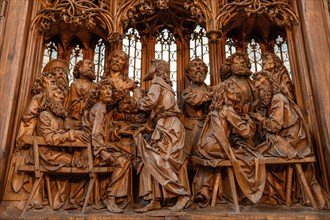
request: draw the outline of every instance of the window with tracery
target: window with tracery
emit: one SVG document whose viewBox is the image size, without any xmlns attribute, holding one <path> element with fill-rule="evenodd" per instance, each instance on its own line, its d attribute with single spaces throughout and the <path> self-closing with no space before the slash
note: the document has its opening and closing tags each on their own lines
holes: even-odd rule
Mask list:
<svg viewBox="0 0 330 220">
<path fill-rule="evenodd" d="M 284 65 L 287 69 L 291 78 L 292 78 L 291 74 L 291 70 L 289 57 L 288 46 L 287 42 L 283 39 L 283 37 L 279 35 L 276 40 L 275 43 L 274 47 L 274 51 L 277 56 L 279 56 L 282 61 Z"/>
<path fill-rule="evenodd" d="M 141 76 L 142 50 L 142 46 L 140 37 L 138 32 L 136 29 L 130 28 L 126 33 L 122 43 L 123 45 L 123 51 L 129 55 L 129 78 L 140 81 L 141 80 Z"/>
<path fill-rule="evenodd" d="M 166 61 L 169 62 L 170 66 L 170 73 L 171 79 L 173 83 L 173 88 L 176 93 L 177 91 L 177 47 L 173 33 L 171 33 L 168 29 L 164 29 L 159 35 L 156 40 L 155 51 L 155 59 L 161 59 Z"/>
<path fill-rule="evenodd" d="M 226 58 L 227 58 L 236 52 L 236 47 L 233 39 L 232 38 L 228 38 L 226 39 L 225 50 Z"/>
<path fill-rule="evenodd" d="M 44 51 L 42 65 L 42 70 L 48 62 L 54 59 L 58 58 L 58 49 L 56 43 L 52 41 L 51 41 L 47 43 L 46 43 Z"/>
<path fill-rule="evenodd" d="M 103 39 L 99 39 L 96 45 L 95 46 L 94 53 L 94 57 L 95 73 L 96 77 L 95 81 L 98 82 L 102 79 L 104 73 L 105 61 L 105 44 Z"/>
<path fill-rule="evenodd" d="M 69 77 L 68 75 L 69 80 L 69 84 L 70 86 L 74 79 L 73 73 L 74 67 L 78 61 L 83 60 L 83 54 L 81 46 L 78 44 L 73 48 L 72 48 L 70 56 L 69 69 Z"/>
<path fill-rule="evenodd" d="M 198 58 L 202 59 L 205 64 L 210 68 L 209 54 L 208 39 L 206 36 L 206 30 L 202 27 L 198 25 L 195 29 L 193 33 L 191 34 L 190 47 L 190 60 L 191 60 L 198 57 Z M 210 83 L 210 74 L 208 71 L 205 81 L 205 83 L 209 85 Z"/>
<path fill-rule="evenodd" d="M 247 52 L 249 58 L 251 63 L 251 71 L 253 72 L 257 72 L 262 70 L 262 54 L 261 49 L 259 43 L 257 43 L 254 39 L 250 39 L 252 40 L 248 43 Z"/>
</svg>

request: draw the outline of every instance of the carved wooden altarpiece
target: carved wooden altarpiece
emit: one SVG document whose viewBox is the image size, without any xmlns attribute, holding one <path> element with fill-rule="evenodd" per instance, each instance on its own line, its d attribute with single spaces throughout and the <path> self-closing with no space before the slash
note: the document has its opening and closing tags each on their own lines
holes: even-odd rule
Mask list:
<svg viewBox="0 0 330 220">
<path fill-rule="evenodd" d="M 307 18 L 303 7 L 322 7 L 322 17 L 329 19 L 329 3 L 316 4 L 290 0 L 60 0 L 12 1 L 0 0 L 0 34 L 8 30 L 14 32 L 12 24 L 24 29 L 16 43 L 23 50 L 16 60 L 14 51 L 8 54 L 8 59 L 19 63 L 21 72 L 13 71 L 13 83 L 4 86 L 1 93 L 8 91 L 13 97 L 4 99 L 4 103 L 11 103 L 8 111 L 3 111 L 4 116 L 11 110 L 10 117 L 3 124 L 11 124 L 11 134 L 3 127 L 6 154 L 0 178 L 3 189 L 1 193 L 0 219 L 18 218 L 45 219 L 71 218 L 78 219 L 132 219 L 191 219 L 200 218 L 261 219 L 270 218 L 305 219 L 330 219 L 329 174 L 329 116 L 329 97 L 319 91 L 323 88 L 329 93 L 326 70 L 329 65 L 329 53 L 323 55 L 307 47 L 315 37 L 309 27 L 316 18 Z M 4 34 L 0 39 L 0 49 L 5 49 L 10 37 Z M 10 13 L 15 14 L 18 20 L 9 21 Z M 21 16 L 26 16 L 25 24 L 18 24 Z M 329 42 L 322 50 L 330 52 Z M 4 60 L 1 52 L 1 64 L 10 62 Z M 325 111 L 320 110 L 323 102 Z"/>
</svg>

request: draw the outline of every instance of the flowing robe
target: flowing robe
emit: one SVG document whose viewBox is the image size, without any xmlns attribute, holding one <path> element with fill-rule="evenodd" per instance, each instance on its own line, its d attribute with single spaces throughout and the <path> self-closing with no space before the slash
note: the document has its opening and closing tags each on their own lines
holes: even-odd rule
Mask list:
<svg viewBox="0 0 330 220">
<path fill-rule="evenodd" d="M 307 134 L 306 129 L 303 122 L 302 114 L 296 104 L 290 101 L 287 97 L 282 94 L 275 94 L 272 99 L 270 104 L 267 110 L 267 114 L 265 119 L 261 121 L 260 126 L 262 130 L 266 136 L 266 140 L 262 143 L 258 145 L 259 152 L 266 156 L 271 156 L 287 158 L 294 158 L 296 157 L 303 158 L 310 155 L 312 153 Z"/>
<path fill-rule="evenodd" d="M 260 127 L 264 133 L 265 139 L 262 143 L 257 146 L 258 150 L 265 156 L 269 156 L 285 158 L 303 158 L 312 155 L 311 145 L 305 125 L 302 113 L 298 107 L 293 101 L 280 93 L 273 95 L 271 102 L 267 109 L 266 116 L 260 123 Z M 286 173 L 283 167 L 271 167 L 267 169 L 267 182 L 265 190 L 264 202 L 273 204 L 280 203 L 284 203 Z M 315 172 L 312 164 L 307 164 L 302 167 L 313 196 L 320 210 L 324 208 L 328 209 L 330 205 L 328 196 L 321 187 L 315 177 Z M 302 197 L 305 201 L 307 197 L 303 190 L 301 190 Z M 297 189 L 293 188 L 292 191 L 298 193 Z M 296 180 L 298 186 L 301 183 Z"/>
<path fill-rule="evenodd" d="M 196 147 L 202 130 L 205 119 L 208 113 L 208 108 L 211 101 L 211 97 L 207 94 L 211 91 L 204 82 L 202 85 L 191 85 L 183 91 L 182 96 L 184 102 L 183 109 L 184 117 L 182 117 L 182 121 L 186 131 L 185 145 L 188 155 L 195 154 Z"/>
<path fill-rule="evenodd" d="M 251 201 L 255 203 L 261 198 L 265 184 L 265 166 L 262 155 L 255 151 L 251 142 L 255 132 L 255 125 L 251 119 L 251 118 L 246 115 L 242 116 L 235 111 L 232 106 L 225 105 L 218 111 L 211 111 L 206 119 L 205 123 L 198 146 L 197 154 L 200 158 L 210 160 L 210 166 L 214 166 L 220 160 L 229 159 L 232 164 L 237 182 L 245 196 Z M 207 167 L 202 167 L 200 166 L 197 171 L 193 182 L 194 188 L 194 196 L 200 193 L 209 201 L 213 178 L 213 170 Z"/>
<path fill-rule="evenodd" d="M 293 85 L 291 80 L 287 69 L 283 66 L 284 67 L 280 67 L 277 71 L 276 69 L 273 75 L 277 83 L 277 84 L 281 86 L 283 90 L 286 94 L 285 94 L 289 99 L 294 100 L 294 98 Z"/>
<path fill-rule="evenodd" d="M 65 104 L 66 108 L 69 112 L 69 117 L 72 118 L 71 123 L 73 123 L 71 126 L 74 128 L 81 129 L 82 123 L 82 118 L 84 115 L 84 113 L 87 103 L 88 100 L 91 95 L 91 91 L 96 87 L 96 83 L 86 80 L 81 79 L 77 79 L 75 80 L 74 80 L 70 87 L 69 93 L 66 100 Z M 86 114 L 88 115 L 88 111 Z"/>
<path fill-rule="evenodd" d="M 110 128 L 112 124 L 108 119 L 107 105 L 99 102 L 94 105 L 90 111 L 89 118 L 90 121 L 93 126 L 92 129 L 92 140 L 93 150 L 94 156 L 99 156 L 100 152 L 103 150 L 107 151 L 110 150 L 111 158 L 111 162 L 116 168 L 111 174 L 110 180 L 107 186 L 106 191 L 105 199 L 111 196 L 118 197 L 124 197 L 128 195 L 128 191 L 131 184 L 131 163 L 129 158 L 122 152 L 121 152 L 116 148 L 110 148 L 111 142 L 111 132 L 109 132 Z"/>
<path fill-rule="evenodd" d="M 43 93 L 39 93 L 39 94 L 33 96 L 31 101 L 25 112 L 22 116 L 18 133 L 16 139 L 16 145 L 19 149 L 20 148 L 25 144 L 21 139 L 22 136 L 27 135 L 32 135 L 34 134 L 38 119 L 39 113 L 39 107 L 43 97 Z"/>
<path fill-rule="evenodd" d="M 57 166 L 59 167 L 69 165 L 71 165 L 72 159 L 72 155 L 63 151 L 66 149 L 59 147 L 55 146 L 66 141 L 75 141 L 74 132 L 73 130 L 68 130 L 65 125 L 64 121 L 62 118 L 55 115 L 49 111 L 44 111 L 40 113 L 37 125 L 37 132 L 38 136 L 43 136 L 46 142 L 50 146 L 39 146 L 39 153 L 42 163 L 47 169 L 47 165 Z"/>
<path fill-rule="evenodd" d="M 145 200 L 165 198 L 171 198 L 179 196 L 185 196 L 190 194 L 187 172 L 187 166 L 186 153 L 184 145 L 185 135 L 185 130 L 181 122 L 177 116 L 180 112 L 175 98 L 175 94 L 172 88 L 161 78 L 157 76 L 153 79 L 147 96 L 138 100 L 137 104 L 141 110 L 151 111 L 151 117 L 156 124 L 149 143 L 145 140 L 141 134 L 136 139 L 138 150 L 143 163 L 139 171 L 140 175 L 140 181 L 139 196 L 144 197 Z"/>
</svg>

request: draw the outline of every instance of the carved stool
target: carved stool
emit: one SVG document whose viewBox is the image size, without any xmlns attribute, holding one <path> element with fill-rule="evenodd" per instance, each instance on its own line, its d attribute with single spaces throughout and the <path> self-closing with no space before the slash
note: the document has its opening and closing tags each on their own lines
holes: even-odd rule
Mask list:
<svg viewBox="0 0 330 220">
<path fill-rule="evenodd" d="M 303 189 L 306 193 L 311 202 L 311 204 L 314 210 L 318 210 L 318 208 L 309 186 L 307 182 L 306 177 L 302 169 L 301 163 L 312 163 L 317 161 L 314 156 L 301 159 L 290 159 L 270 157 L 265 157 L 264 161 L 266 165 L 288 165 L 287 179 L 286 190 L 286 205 L 289 207 L 291 204 L 291 189 L 292 185 L 293 165 L 296 170 L 297 175 L 302 184 Z M 211 203 L 211 207 L 215 207 L 216 200 L 219 188 L 221 185 L 222 180 L 221 176 L 221 172 L 222 166 L 226 168 L 229 180 L 234 207 L 236 212 L 240 212 L 238 202 L 236 187 L 235 182 L 235 178 L 230 160 L 218 160 L 210 161 L 196 156 L 192 156 L 192 162 L 200 166 L 212 167 L 215 168 L 215 176 L 213 185 L 213 189 Z"/>
<path fill-rule="evenodd" d="M 60 167 L 62 168 L 52 170 L 46 169 L 40 166 L 39 155 L 39 145 L 46 146 L 48 145 L 42 137 L 30 136 L 25 136 L 21 139 L 27 144 L 32 144 L 33 148 L 34 160 L 34 165 L 24 165 L 19 167 L 19 171 L 26 172 L 30 172 L 34 173 L 36 179 L 33 185 L 32 189 L 23 209 L 21 216 L 24 215 L 43 177 L 45 176 L 46 188 L 50 207 L 53 207 L 51 194 L 50 187 L 49 174 L 59 174 L 82 175 L 89 175 L 89 182 L 81 213 L 85 213 L 91 192 L 92 192 L 93 186 L 97 178 L 97 174 L 106 173 L 110 173 L 114 171 L 114 167 L 110 166 L 100 167 L 93 167 L 93 157 L 91 143 L 85 144 L 79 141 L 73 142 L 65 142 L 56 146 L 61 147 L 87 148 L 88 158 L 88 167 L 84 168 L 72 167 Z M 131 199 L 133 195 L 129 195 L 129 199 Z"/>
</svg>

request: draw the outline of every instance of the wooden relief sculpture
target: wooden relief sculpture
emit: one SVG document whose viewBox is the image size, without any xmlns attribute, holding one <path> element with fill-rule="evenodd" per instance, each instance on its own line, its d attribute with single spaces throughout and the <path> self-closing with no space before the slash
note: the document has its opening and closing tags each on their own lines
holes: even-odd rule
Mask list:
<svg viewBox="0 0 330 220">
<path fill-rule="evenodd" d="M 249 111 L 253 101 L 253 82 L 248 78 L 251 74 L 245 56 L 239 52 L 229 57 L 227 63 L 231 76 L 224 81 L 215 92 L 211 111 L 208 115 L 198 144 L 197 153 L 198 157 L 208 160 L 216 166 L 217 159 L 230 160 L 233 167 L 237 182 L 245 196 L 254 203 L 258 202 L 262 194 L 265 182 L 265 166 L 262 161 L 262 155 L 255 151 L 253 139 L 256 129 L 256 125 L 249 115 Z M 193 185 L 195 200 L 200 201 L 210 201 L 214 173 L 214 169 L 207 167 L 200 166 L 196 173 Z"/>
<path fill-rule="evenodd" d="M 91 95 L 91 91 L 95 88 L 96 84 L 92 81 L 95 79 L 95 70 L 93 61 L 87 59 L 83 59 L 85 60 L 78 61 L 74 68 L 73 72 L 75 80 L 71 84 L 67 100 L 66 101 L 66 108 L 68 111 L 68 116 L 76 121 L 76 126 L 82 128 L 81 121 L 87 106 L 87 102 Z"/>
<path fill-rule="evenodd" d="M 43 72 L 51 71 L 55 77 L 56 83 L 57 86 L 63 91 L 65 98 L 67 97 L 69 90 L 69 81 L 68 76 L 69 70 L 67 62 L 61 59 L 54 59 L 47 63 L 43 70 Z"/>
<path fill-rule="evenodd" d="M 149 204 L 143 208 L 137 210 L 137 212 L 144 212 L 161 209 L 161 199 L 177 198 L 176 204 L 169 209 L 172 211 L 178 211 L 182 210 L 189 199 L 190 193 L 187 171 L 187 166 L 186 153 L 184 145 L 185 135 L 185 130 L 181 122 L 178 117 L 180 113 L 177 103 L 175 99 L 175 94 L 171 86 L 169 63 L 162 60 L 153 60 L 152 65 L 144 79 L 146 81 L 151 80 L 151 86 L 148 95 L 137 100 L 137 104 L 140 109 L 147 111 L 151 111 L 151 119 L 155 125 L 149 140 L 145 140 L 141 133 L 137 138 L 136 137 L 139 156 L 142 158 L 142 163 L 139 169 L 140 180 L 139 184 L 139 196 L 146 200 L 150 200 Z"/>
<path fill-rule="evenodd" d="M 253 77 L 259 94 L 259 102 L 258 109 L 255 109 L 256 113 L 249 114 L 255 119 L 259 126 L 262 138 L 262 142 L 256 146 L 256 149 L 266 157 L 285 158 L 291 159 L 296 158 L 302 159 L 307 157 L 313 155 L 310 142 L 309 135 L 307 131 L 305 121 L 301 111 L 294 101 L 290 98 L 290 94 L 287 93 L 287 87 L 280 84 L 272 72 L 264 71 L 256 73 Z M 284 191 L 283 182 L 288 184 L 283 177 L 290 175 L 278 166 L 277 168 L 272 167 L 267 170 L 267 182 L 265 192 L 265 202 L 275 204 L 280 203 L 279 200 L 283 199 Z M 301 197 L 305 200 L 308 198 L 312 200 L 315 199 L 317 208 L 322 209 L 329 207 L 329 196 L 325 194 L 316 180 L 314 170 L 311 164 L 307 164 L 304 168 L 304 174 L 306 177 L 306 183 L 310 186 L 311 196 L 305 194 L 303 185 L 305 181 L 299 181 L 299 185 L 295 188 L 301 188 L 301 193 L 305 196 Z M 293 188 L 288 190 L 294 190 Z M 268 192 L 273 191 L 273 193 Z"/>
<path fill-rule="evenodd" d="M 204 62 L 199 58 L 195 58 L 187 65 L 185 70 L 186 76 L 190 80 L 190 85 L 182 92 L 182 96 L 184 103 L 182 108 L 184 116 L 182 119 L 182 121 L 186 129 L 186 133 L 185 146 L 188 154 L 194 154 L 200 135 L 205 119 L 209 110 L 209 106 L 211 103 L 212 96 L 212 92 L 211 88 L 204 83 L 208 70 L 208 68 Z"/>
<path fill-rule="evenodd" d="M 113 171 L 106 187 L 103 202 L 106 206 L 109 212 L 123 212 L 123 209 L 119 208 L 116 203 L 116 198 L 127 197 L 129 189 L 132 183 L 130 183 L 131 177 L 131 163 L 130 159 L 122 150 L 112 143 L 114 139 L 117 140 L 116 135 L 116 131 L 113 126 L 113 121 L 109 120 L 107 116 L 113 109 L 109 111 L 118 101 L 118 92 L 116 88 L 109 79 L 103 79 L 98 83 L 94 96 L 96 102 L 90 111 L 89 116 L 89 121 L 92 127 L 91 131 L 93 151 L 96 161 L 94 161 L 94 165 L 104 166 L 106 164 L 110 164 L 115 166 L 115 170 Z"/>
<path fill-rule="evenodd" d="M 93 61 L 86 59 L 78 62 L 74 70 L 75 79 L 69 88 L 67 75 L 68 71 L 67 65 L 63 60 L 57 59 L 48 63 L 41 76 L 34 85 L 32 91 L 33 97 L 22 119 L 17 138 L 16 151 L 14 157 L 16 167 L 12 171 L 12 188 L 17 197 L 22 189 L 31 194 L 28 198 L 23 213 L 27 210 L 29 204 L 33 208 L 41 208 L 48 204 L 53 209 L 72 209 L 82 207 L 83 213 L 91 200 L 97 208 L 106 207 L 110 213 L 121 213 L 132 200 L 132 175 L 133 165 L 139 177 L 138 194 L 141 199 L 149 201 L 149 204 L 135 211 L 141 213 L 161 209 L 165 201 L 173 201 L 177 202 L 168 209 L 173 212 L 181 211 L 186 207 L 188 202 L 215 206 L 217 198 L 233 200 L 236 211 L 239 211 L 238 203 L 245 198 L 254 203 L 266 203 L 275 205 L 285 203 L 289 206 L 292 200 L 310 204 L 315 209 L 329 208 L 329 198 L 315 179 L 314 167 L 309 163 L 315 161 L 304 119 L 300 110 L 295 104 L 291 81 L 283 64 L 275 54 L 267 53 L 263 56 L 263 71 L 256 73 L 251 77 L 250 64 L 245 54 L 238 52 L 228 57 L 221 69 L 222 83 L 211 88 L 204 83 L 208 68 L 201 59 L 197 58 L 190 61 L 185 70 L 190 83 L 183 93 L 183 116 L 177 103 L 170 78 L 170 68 L 168 63 L 163 60 L 153 60 L 144 80 L 152 82 L 147 94 L 143 95 L 137 83 L 128 78 L 128 55 L 122 51 L 116 50 L 109 55 L 104 78 L 97 84 L 93 82 L 95 77 Z M 197 168 L 192 184 L 193 195 L 190 199 L 190 186 L 187 168 L 188 160 Z M 73 179 L 73 174 L 86 174 Z M 236 182 L 239 187 L 240 194 L 236 192 Z M 293 178 L 294 167 L 297 175 Z M 94 199 L 89 200 L 94 191 Z M 291 191 L 297 192 L 292 196 Z M 60 173 L 70 174 L 65 176 Z"/>
</svg>

